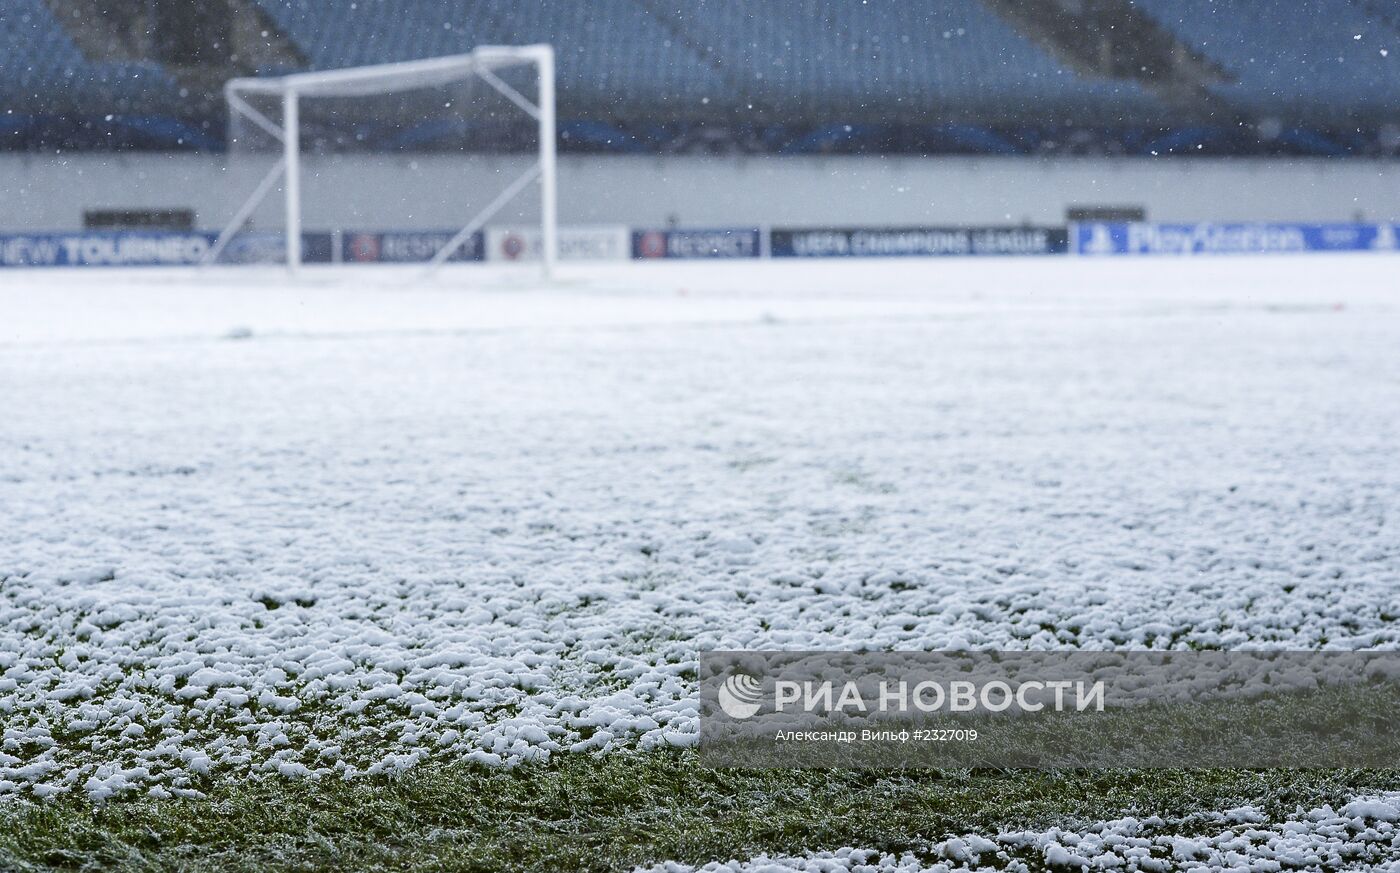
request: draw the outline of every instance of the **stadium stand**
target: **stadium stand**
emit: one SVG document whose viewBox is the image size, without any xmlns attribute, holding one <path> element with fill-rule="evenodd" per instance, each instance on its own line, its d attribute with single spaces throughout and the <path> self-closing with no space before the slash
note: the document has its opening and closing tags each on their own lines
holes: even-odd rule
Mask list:
<svg viewBox="0 0 1400 873">
<path fill-rule="evenodd" d="M 126 141 L 211 147 L 216 141 L 178 120 L 177 113 L 150 113 L 151 106 L 177 106 L 182 98 L 178 85 L 159 64 L 145 60 L 110 62 L 93 61 L 84 56 L 48 3 L 43 0 L 6 0 L 4 13 L 0 15 L 0 102 L 0 131 L 11 146 L 35 123 L 62 126 L 61 136 L 82 140 L 97 137 L 93 144 L 101 145 L 102 131 L 92 130 L 94 118 L 125 116 L 118 126 L 132 125 L 119 136 Z"/>
<path fill-rule="evenodd" d="M 316 68 L 333 68 L 460 51 L 475 44 L 549 42 L 558 50 L 562 100 L 573 112 L 710 117 L 737 111 L 787 119 L 838 112 L 853 120 L 927 120 L 930 108 L 986 114 L 989 103 L 1011 115 L 1045 114 L 1046 109 L 1097 111 L 1116 100 L 1121 111 L 1145 99 L 1137 87 L 1089 81 L 1067 70 L 973 0 L 936 4 L 912 4 L 883 0 L 865 4 L 832 3 L 827 0 L 768 0 L 762 5 L 735 0 L 606 0 L 585 4 L 553 0 L 520 5 L 498 0 L 363 0 L 349 14 L 291 0 L 259 0 L 270 15 L 298 43 Z"/>
<path fill-rule="evenodd" d="M 313 67 L 323 69 L 403 60 L 464 51 L 481 44 L 551 43 L 557 51 L 562 105 L 574 111 L 620 110 L 667 105 L 723 93 L 723 81 L 683 46 L 668 45 L 668 33 L 633 0 L 602 0 L 585 4 L 556 0 L 518 4 L 503 0 L 362 0 L 349 12 L 287 0 L 261 0 L 261 5 L 305 53 Z"/>
<path fill-rule="evenodd" d="M 556 47 L 563 147 L 578 150 L 657 151 L 709 148 L 756 151 L 1049 152 L 1191 151 L 1344 154 L 1394 148 L 1380 130 L 1400 94 L 1400 18 L 1377 0 L 1052 0 L 1030 13 L 1008 0 L 949 0 L 942 2 L 803 0 L 595 0 L 586 4 L 562 0 L 361 0 L 336 4 L 303 0 L 224 0 L 210 5 L 283 48 L 211 58 L 202 69 L 102 51 L 91 31 L 75 42 L 76 22 L 91 20 L 92 0 L 9 0 L 0 24 L 4 141 L 10 148 L 87 147 L 220 148 L 223 134 L 217 83 L 231 76 L 333 68 L 459 52 L 480 44 L 548 42 Z M 1189 58 L 1194 77 L 1185 89 L 1152 79 L 1157 65 L 1174 66 L 1172 59 Z M 1096 32 L 1096 16 L 1104 33 L 1151 35 L 1137 44 L 1102 42 L 1105 63 L 1088 62 L 1099 46 L 1082 34 Z M 126 14 L 139 14 L 146 0 L 127 0 Z M 399 136 L 392 142 L 425 142 L 423 137 Z"/>
<path fill-rule="evenodd" d="M 1252 113 L 1277 116 L 1290 125 L 1320 119 L 1344 122 L 1347 117 L 1392 111 L 1400 86 L 1400 33 L 1364 5 L 1350 0 L 1295 0 L 1286 4 L 1269 0 L 1136 0 L 1137 4 L 1191 44 L 1206 52 L 1237 78 L 1234 84 L 1213 86 L 1235 105 Z"/>
</svg>

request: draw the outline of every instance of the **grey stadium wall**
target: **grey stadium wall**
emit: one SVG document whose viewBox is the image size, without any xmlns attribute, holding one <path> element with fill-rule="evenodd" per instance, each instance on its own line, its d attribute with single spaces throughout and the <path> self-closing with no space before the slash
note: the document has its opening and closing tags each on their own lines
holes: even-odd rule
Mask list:
<svg viewBox="0 0 1400 873">
<path fill-rule="evenodd" d="M 1063 224 L 1070 207 L 1141 207 L 1150 222 L 1233 221 L 1351 222 L 1400 220 L 1400 166 L 1388 161 L 1353 160 L 1024 158 L 587 156 L 560 157 L 560 221 L 564 224 L 616 223 L 634 227 L 687 226 L 842 226 Z M 199 228 L 217 228 L 255 186 L 263 166 L 230 164 L 219 155 L 139 153 L 50 155 L 0 153 L 0 190 L 7 191 L 0 232 L 80 230 L 85 209 L 193 209 Z M 528 159 L 509 156 L 419 157 L 353 156 L 305 159 L 305 228 L 326 230 L 341 227 L 441 228 L 457 226 L 473 204 L 490 198 Z M 281 227 L 281 207 L 275 194 L 253 218 L 255 228 L 269 230 Z M 501 224 L 533 220 L 534 199 L 526 197 L 500 215 Z"/>
</svg>

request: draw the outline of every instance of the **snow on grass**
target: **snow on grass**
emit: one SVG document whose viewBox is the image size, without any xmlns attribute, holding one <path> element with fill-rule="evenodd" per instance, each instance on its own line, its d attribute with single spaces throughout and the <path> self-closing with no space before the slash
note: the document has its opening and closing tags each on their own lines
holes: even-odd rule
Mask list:
<svg viewBox="0 0 1400 873">
<path fill-rule="evenodd" d="M 0 627 L 0 792 L 118 797 L 141 791 L 188 793 L 211 774 L 338 777 L 402 771 L 432 757 L 508 765 L 570 753 L 691 746 L 697 739 L 696 652 L 711 648 L 1393 647 L 1400 640 L 1394 448 L 1400 429 L 1400 319 L 1386 288 L 1388 259 L 1158 262 L 1150 272 L 1071 262 L 824 264 L 605 269 L 556 291 L 402 290 L 353 277 L 300 287 L 150 275 L 7 277 L 0 362 Z"/>
<path fill-rule="evenodd" d="M 695 866 L 670 862 L 647 868 L 648 873 L 910 873 L 954 873 L 983 870 L 1061 870 L 1184 871 L 1379 870 L 1400 871 L 1400 793 L 1359 798 L 1338 810 L 1329 805 L 1296 812 L 1282 821 L 1270 824 L 1252 807 L 1195 815 L 1169 822 L 1155 816 L 1141 819 L 1128 817 L 1075 828 L 1053 827 L 1043 831 L 1008 831 L 989 838 L 971 834 L 936 842 L 923 857 L 849 848 L 800 856 L 767 856 Z"/>
</svg>

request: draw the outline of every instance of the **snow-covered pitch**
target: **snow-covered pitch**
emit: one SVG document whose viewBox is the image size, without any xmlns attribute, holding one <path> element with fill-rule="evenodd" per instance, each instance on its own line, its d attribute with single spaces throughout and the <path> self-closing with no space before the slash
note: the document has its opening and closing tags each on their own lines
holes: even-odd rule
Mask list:
<svg viewBox="0 0 1400 873">
<path fill-rule="evenodd" d="M 447 271 L 426 287 L 393 270 L 312 271 L 302 284 L 260 270 L 0 273 L 0 793 L 189 793 L 204 774 L 348 775 L 399 770 L 434 756 L 508 764 L 556 755 L 693 745 L 697 737 L 696 652 L 712 648 L 1393 647 L 1400 639 L 1400 462 L 1400 261 L 1386 255 L 1160 260 L 914 260 L 576 266 L 553 288 L 534 288 L 484 265 Z"/>
<path fill-rule="evenodd" d="M 1272 823 L 1259 809 L 1249 806 L 1199 813 L 1169 821 L 1156 816 L 1123 818 L 1068 827 L 1052 827 L 1042 831 L 1005 831 L 988 838 L 974 833 L 953 837 L 929 846 L 930 863 L 912 854 L 898 855 L 848 847 L 798 856 L 767 856 L 696 866 L 669 861 L 636 873 L 975 873 L 995 871 L 1065 870 L 1182 871 L 1327 871 L 1345 870 L 1400 873 L 1400 794 L 1388 793 L 1356 798 L 1337 809 L 1329 805 L 1297 810 L 1283 822 Z"/>
</svg>

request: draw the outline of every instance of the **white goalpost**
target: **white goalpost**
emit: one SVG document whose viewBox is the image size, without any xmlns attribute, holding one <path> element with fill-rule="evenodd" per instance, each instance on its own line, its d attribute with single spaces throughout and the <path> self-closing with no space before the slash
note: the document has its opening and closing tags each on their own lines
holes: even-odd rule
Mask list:
<svg viewBox="0 0 1400 873">
<path fill-rule="evenodd" d="M 429 271 L 441 266 L 497 213 L 534 182 L 538 180 L 542 267 L 546 277 L 552 274 L 557 258 L 557 235 L 554 52 L 550 45 L 483 46 L 464 54 L 404 62 L 266 77 L 234 78 L 223 87 L 232 131 L 238 122 L 250 122 L 279 145 L 280 156 L 217 237 L 203 261 L 208 264 L 216 261 L 282 179 L 286 264 L 293 274 L 302 267 L 302 101 L 311 98 L 349 99 L 398 94 L 474 80 L 483 82 L 536 122 L 538 139 L 537 158 L 520 176 L 506 186 L 427 261 Z M 538 90 L 534 101 L 501 77 L 505 70 L 533 66 Z M 280 125 L 253 104 L 258 100 L 281 108 Z"/>
</svg>

